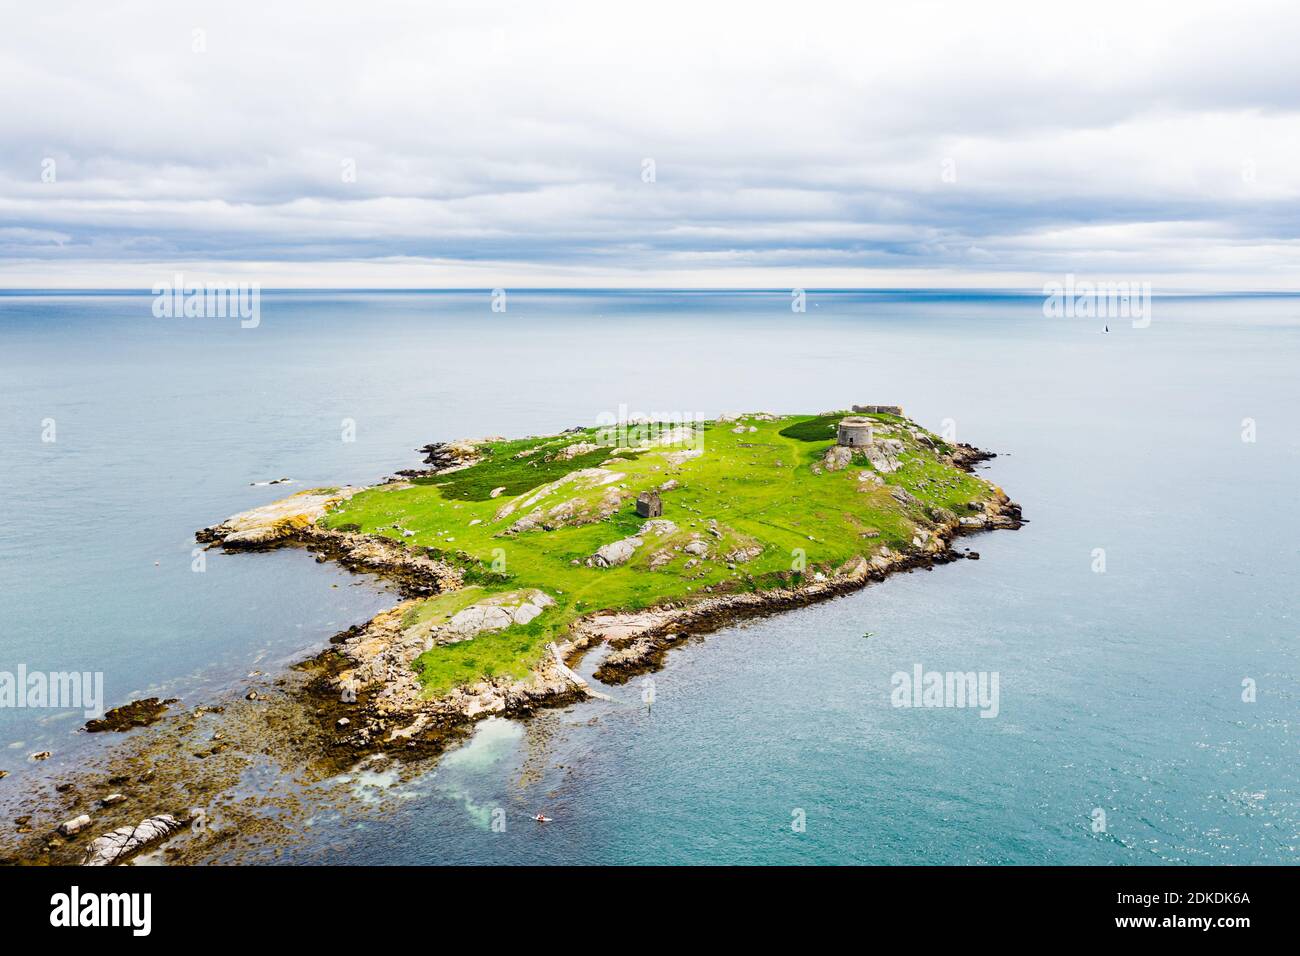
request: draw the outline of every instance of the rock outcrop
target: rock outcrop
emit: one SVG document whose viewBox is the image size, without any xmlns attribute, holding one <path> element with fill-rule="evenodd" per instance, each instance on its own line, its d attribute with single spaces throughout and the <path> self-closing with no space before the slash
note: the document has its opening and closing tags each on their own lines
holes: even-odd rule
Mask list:
<svg viewBox="0 0 1300 956">
<path fill-rule="evenodd" d="M 108 866 L 124 861 L 136 853 L 168 837 L 187 825 L 170 814 L 161 814 L 145 819 L 135 826 L 124 826 L 98 837 L 90 844 L 82 865 L 87 866 Z"/>
<path fill-rule="evenodd" d="M 898 470 L 901 466 L 897 456 L 903 451 L 905 446 L 901 440 L 896 439 L 880 438 L 870 442 L 861 448 L 870 464 L 880 473 L 888 474 Z"/>
<path fill-rule="evenodd" d="M 650 536 L 662 537 L 675 533 L 678 529 L 676 524 L 671 520 L 659 518 L 646 521 L 636 535 L 606 544 L 598 549 L 586 562 L 588 566 L 606 568 L 626 563 L 645 542 L 646 538 Z"/>
<path fill-rule="evenodd" d="M 637 549 L 643 545 L 644 539 L 638 536 L 632 536 L 601 546 L 587 561 L 588 566 L 607 568 L 626 563 L 630 559 Z"/>
<path fill-rule="evenodd" d="M 443 474 L 466 468 L 482 460 L 480 446 L 490 442 L 503 440 L 499 435 L 475 439 L 463 439 L 447 442 L 431 443 L 419 449 L 425 456 L 424 462 L 430 466 L 431 474 Z"/>
<path fill-rule="evenodd" d="M 346 500 L 363 489 L 350 487 L 335 489 L 312 489 L 235 515 L 220 524 L 200 531 L 196 537 L 202 542 L 220 541 L 227 548 L 260 548 L 269 546 L 309 529 L 335 505 Z"/>
<path fill-rule="evenodd" d="M 554 598 L 539 590 L 532 590 L 495 595 L 458 612 L 446 623 L 435 629 L 434 643 L 450 643 L 471 638 L 481 633 L 502 630 L 513 625 L 527 624 L 555 604 Z"/>
<path fill-rule="evenodd" d="M 502 521 L 517 513 L 533 509 L 517 519 L 500 533 L 510 535 L 538 529 L 547 530 L 596 522 L 612 515 L 633 494 L 619 484 L 627 475 L 604 468 L 585 468 L 570 473 L 535 490 L 523 500 L 509 502 L 496 512 L 493 521 Z M 547 501 L 563 495 L 564 499 L 552 504 Z"/>
<path fill-rule="evenodd" d="M 177 702 L 177 698 L 144 698 L 107 711 L 99 718 L 92 719 L 86 722 L 84 729 L 91 733 L 109 731 L 121 732 L 137 727 L 147 726 L 161 719 L 168 707 Z"/>
<path fill-rule="evenodd" d="M 850 465 L 852 460 L 853 450 L 847 446 L 836 445 L 827 449 L 821 463 L 825 470 L 832 472 L 842 470 Z"/>
<path fill-rule="evenodd" d="M 589 453 L 596 450 L 601 447 L 594 443 L 588 442 L 580 442 L 562 448 L 553 455 L 556 460 L 570 460 L 581 455 Z"/>
</svg>

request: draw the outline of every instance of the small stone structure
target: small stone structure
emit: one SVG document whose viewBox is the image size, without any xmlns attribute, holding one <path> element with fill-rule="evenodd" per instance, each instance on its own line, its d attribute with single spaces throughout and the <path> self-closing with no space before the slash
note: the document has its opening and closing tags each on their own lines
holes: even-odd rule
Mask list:
<svg viewBox="0 0 1300 956">
<path fill-rule="evenodd" d="M 853 405 L 853 411 L 858 414 L 886 414 L 904 418 L 902 407 L 897 405 Z"/>
<path fill-rule="evenodd" d="M 871 444 L 873 436 L 871 419 L 856 417 L 846 417 L 839 422 L 837 433 L 837 445 L 853 448 L 860 448 Z"/>
<path fill-rule="evenodd" d="M 636 514 L 642 518 L 657 518 L 663 514 L 663 508 L 660 496 L 655 490 L 639 494 L 636 504 Z"/>
</svg>

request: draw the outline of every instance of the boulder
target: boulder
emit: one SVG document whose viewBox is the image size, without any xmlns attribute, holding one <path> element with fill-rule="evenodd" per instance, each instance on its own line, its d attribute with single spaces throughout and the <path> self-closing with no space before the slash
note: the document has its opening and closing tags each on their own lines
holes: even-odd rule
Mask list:
<svg viewBox="0 0 1300 956">
<path fill-rule="evenodd" d="M 556 452 L 554 456 L 555 460 L 571 460 L 576 457 L 596 450 L 599 446 L 590 442 L 580 442 L 565 447 Z"/>
<path fill-rule="evenodd" d="M 873 467 L 880 473 L 889 474 L 899 469 L 901 465 L 896 456 L 902 447 L 899 441 L 887 439 L 877 440 L 862 446 L 862 450 Z"/>
<path fill-rule="evenodd" d="M 589 565 L 595 567 L 610 567 L 626 563 L 640 546 L 644 543 L 642 538 L 634 536 L 607 544 L 598 549 L 588 560 Z"/>
<path fill-rule="evenodd" d="M 141 821 L 137 826 L 123 826 L 97 838 L 89 845 L 82 866 L 105 866 L 114 864 L 181 829 L 185 825 L 170 814 L 161 814 Z"/>
<path fill-rule="evenodd" d="M 487 438 L 475 439 L 465 439 L 449 442 L 431 443 L 418 450 L 426 454 L 425 463 L 431 466 L 435 473 L 442 473 L 462 469 L 480 461 L 479 446 L 489 442 L 502 440 L 499 435 Z"/>
<path fill-rule="evenodd" d="M 76 835 L 90 825 L 91 821 L 90 815 L 83 814 L 63 822 L 58 828 L 58 832 L 65 837 Z"/>
<path fill-rule="evenodd" d="M 822 464 L 825 470 L 831 472 L 838 471 L 848 467 L 852 459 L 852 449 L 845 446 L 835 445 L 827 450 L 822 460 Z"/>
<path fill-rule="evenodd" d="M 673 533 L 677 531 L 677 526 L 673 521 L 663 518 L 647 520 L 638 532 L 641 535 L 654 534 L 658 536 L 662 536 Z"/>
<path fill-rule="evenodd" d="M 456 640 L 468 639 L 480 633 L 505 629 L 515 624 L 527 624 L 555 603 L 553 598 L 539 590 L 534 589 L 529 591 L 498 595 L 465 608 L 458 612 L 440 628 L 441 635 Z"/>
</svg>

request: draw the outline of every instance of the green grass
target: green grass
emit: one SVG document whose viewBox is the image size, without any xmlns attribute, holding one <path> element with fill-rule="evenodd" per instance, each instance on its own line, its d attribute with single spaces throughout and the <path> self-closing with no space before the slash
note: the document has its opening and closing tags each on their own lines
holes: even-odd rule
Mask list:
<svg viewBox="0 0 1300 956">
<path fill-rule="evenodd" d="M 674 462 L 669 456 L 682 449 L 624 451 L 605 448 L 567 461 L 538 461 L 570 443 L 592 440 L 592 433 L 495 443 L 482 463 L 424 483 L 378 486 L 356 495 L 322 520 L 327 527 L 351 526 L 458 557 L 469 564 L 475 588 L 430 598 L 403 626 L 418 626 L 442 618 L 492 593 L 539 587 L 557 602 L 529 624 L 435 648 L 416 661 L 427 693 L 433 695 L 486 676 L 523 677 L 577 618 L 600 610 L 635 609 L 701 596 L 705 590 L 753 590 L 789 584 L 801 552 L 809 573 L 834 570 L 859 554 L 869 558 L 883 546 L 906 551 L 918 525 L 926 526 L 933 506 L 968 514 L 970 502 L 991 498 L 992 486 L 945 463 L 901 427 L 891 431 L 907 445 L 901 470 L 885 477 L 885 488 L 858 479 L 870 467 L 859 463 L 837 473 L 813 470 L 833 441 L 839 415 L 791 416 L 771 422 L 744 418 L 745 431 L 734 434 L 735 423 L 719 423 L 707 431 L 703 455 Z M 627 499 L 604 521 L 503 534 L 527 510 L 522 504 L 543 485 L 577 469 L 596 467 L 613 457 L 628 459 L 608 466 L 622 477 L 610 484 L 588 489 L 569 482 L 537 505 L 546 508 L 571 500 L 580 511 L 590 510 L 613 488 Z M 582 563 L 602 545 L 635 534 L 643 524 L 633 508 L 636 495 L 672 479 L 678 486 L 662 493 L 664 517 L 676 523 L 679 531 L 663 540 L 650 536 L 626 565 L 593 569 Z M 672 549 L 688 542 L 696 532 L 715 549 L 709 561 Z M 760 548 L 756 557 L 731 567 L 722 555 L 740 548 Z M 906 488 L 918 501 L 905 507 L 888 494 L 891 484 Z M 543 449 L 523 459 L 512 456 L 533 446 Z M 899 419 L 875 416 L 886 430 Z M 487 493 L 502 485 L 508 490 L 493 500 Z M 708 533 L 710 520 L 716 522 L 720 538 Z M 653 561 L 661 550 L 668 560 Z"/>
<path fill-rule="evenodd" d="M 840 421 L 847 416 L 843 413 L 838 413 L 799 420 L 783 429 L 778 433 L 783 436 L 804 442 L 822 442 L 835 439 Z"/>
<path fill-rule="evenodd" d="M 545 626 L 534 622 L 504 631 L 479 635 L 474 639 L 439 647 L 417 659 L 414 665 L 429 696 L 437 696 L 460 684 L 471 683 L 485 676 L 507 676 L 519 679 L 525 679 L 543 653 L 550 633 Z"/>
<path fill-rule="evenodd" d="M 599 466 L 612 455 L 611 448 L 600 448 L 566 460 L 550 457 L 557 451 L 569 445 L 590 441 L 590 434 L 565 435 L 562 440 L 532 440 L 496 443 L 484 447 L 485 461 L 441 477 L 419 479 L 419 483 L 435 484 L 441 488 L 444 497 L 473 501 L 486 501 L 495 488 L 504 487 L 504 497 L 515 496 L 557 479 L 574 470 Z M 538 449 L 526 457 L 516 457 L 520 452 Z"/>
</svg>

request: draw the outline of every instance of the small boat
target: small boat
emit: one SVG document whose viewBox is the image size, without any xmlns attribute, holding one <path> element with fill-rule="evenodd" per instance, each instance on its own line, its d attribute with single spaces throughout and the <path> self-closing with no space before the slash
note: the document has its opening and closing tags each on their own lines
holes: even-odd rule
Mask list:
<svg viewBox="0 0 1300 956">
<path fill-rule="evenodd" d="M 533 818 L 536 822 L 552 822 L 552 818 L 550 818 L 538 812 Z"/>
</svg>

